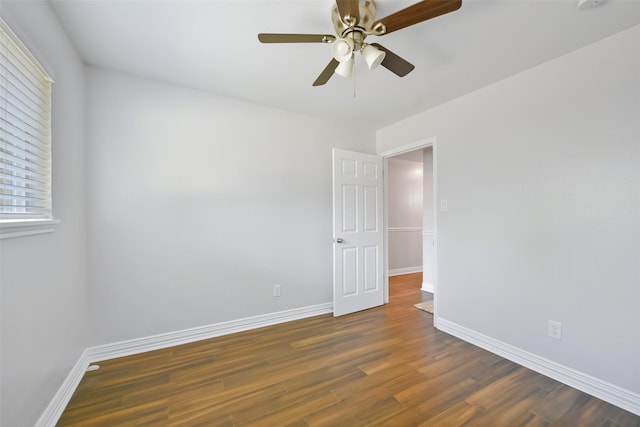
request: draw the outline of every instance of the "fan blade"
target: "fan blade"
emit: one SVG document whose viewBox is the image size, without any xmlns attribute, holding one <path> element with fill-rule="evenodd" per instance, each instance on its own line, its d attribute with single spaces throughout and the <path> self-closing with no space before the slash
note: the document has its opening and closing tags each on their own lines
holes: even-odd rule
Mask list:
<svg viewBox="0 0 640 427">
<path fill-rule="evenodd" d="M 372 28 L 376 35 L 380 35 L 387 34 L 392 32 L 454 11 L 460 8 L 462 4 L 462 0 L 424 0 L 379 20 L 373 23 Z"/>
<path fill-rule="evenodd" d="M 314 82 L 312 86 L 320 86 L 326 84 L 333 74 L 339 63 L 336 59 L 332 59 L 329 63 Z"/>
<path fill-rule="evenodd" d="M 261 33 L 258 36 L 259 41 L 263 43 L 329 43 L 334 41 L 336 37 L 332 35 L 312 34 L 283 34 Z"/>
<path fill-rule="evenodd" d="M 359 0 L 335 0 L 338 8 L 339 14 L 343 23 L 348 26 L 354 26 L 358 23 L 360 19 L 359 12 Z"/>
<path fill-rule="evenodd" d="M 415 66 L 394 53 L 390 51 L 386 48 L 377 43 L 371 44 L 386 53 L 384 60 L 380 64 L 391 71 L 400 77 L 404 77 L 415 68 Z"/>
</svg>

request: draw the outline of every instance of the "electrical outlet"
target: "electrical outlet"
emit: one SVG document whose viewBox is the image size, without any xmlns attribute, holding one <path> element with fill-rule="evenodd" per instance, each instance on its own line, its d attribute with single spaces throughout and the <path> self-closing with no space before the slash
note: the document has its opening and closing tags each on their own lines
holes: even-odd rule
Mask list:
<svg viewBox="0 0 640 427">
<path fill-rule="evenodd" d="M 560 340 L 562 336 L 562 325 L 560 322 L 549 320 L 548 323 L 548 336 Z"/>
<path fill-rule="evenodd" d="M 275 297 L 279 297 L 281 294 L 281 286 L 280 284 L 277 284 L 273 285 L 273 296 Z"/>
</svg>

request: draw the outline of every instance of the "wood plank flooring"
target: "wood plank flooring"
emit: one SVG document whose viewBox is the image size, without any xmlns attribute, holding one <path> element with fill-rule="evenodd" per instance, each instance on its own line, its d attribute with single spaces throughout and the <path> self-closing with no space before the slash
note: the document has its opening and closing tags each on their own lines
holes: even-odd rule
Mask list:
<svg viewBox="0 0 640 427">
<path fill-rule="evenodd" d="M 339 318 L 325 315 L 132 356 L 100 362 L 100 370 L 87 372 L 59 421 L 59 426 L 365 426 L 640 426 L 639 417 L 432 328 L 433 316 L 412 306 L 430 295 L 420 291 L 421 274 L 392 277 L 390 285 L 391 304 Z"/>
</svg>

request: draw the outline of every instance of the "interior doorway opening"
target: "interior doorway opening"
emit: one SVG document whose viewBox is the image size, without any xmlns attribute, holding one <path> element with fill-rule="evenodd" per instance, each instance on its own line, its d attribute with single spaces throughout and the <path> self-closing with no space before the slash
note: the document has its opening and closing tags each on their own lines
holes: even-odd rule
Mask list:
<svg viewBox="0 0 640 427">
<path fill-rule="evenodd" d="M 435 196 L 435 138 L 382 154 L 385 160 L 385 191 L 386 281 L 387 285 L 386 302 L 389 302 L 389 288 L 396 282 L 416 281 L 417 276 L 421 280 L 420 287 L 426 300 L 436 293 L 436 229 Z"/>
</svg>

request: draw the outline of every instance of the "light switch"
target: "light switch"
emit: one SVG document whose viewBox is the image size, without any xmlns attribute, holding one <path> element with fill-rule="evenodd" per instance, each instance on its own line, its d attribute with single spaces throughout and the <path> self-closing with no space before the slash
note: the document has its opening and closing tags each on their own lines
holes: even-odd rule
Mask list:
<svg viewBox="0 0 640 427">
<path fill-rule="evenodd" d="M 440 211 L 442 212 L 446 212 L 448 209 L 448 203 L 446 199 L 444 199 L 440 201 Z"/>
</svg>

